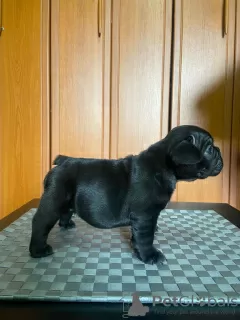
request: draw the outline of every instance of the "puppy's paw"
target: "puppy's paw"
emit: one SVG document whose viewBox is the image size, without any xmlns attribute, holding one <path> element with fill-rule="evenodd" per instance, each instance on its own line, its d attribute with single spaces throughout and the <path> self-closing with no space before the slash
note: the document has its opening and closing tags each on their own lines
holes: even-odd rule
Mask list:
<svg viewBox="0 0 240 320">
<path fill-rule="evenodd" d="M 48 256 L 53 254 L 53 250 L 51 246 L 47 244 L 43 249 L 36 249 L 32 247 L 30 249 L 30 256 L 33 258 L 39 258 Z"/>
<path fill-rule="evenodd" d="M 150 265 L 157 264 L 162 264 L 167 260 L 164 254 L 160 251 L 153 247 L 148 253 L 144 253 L 140 254 L 138 253 L 137 255 L 140 260 L 146 264 L 152 264 Z"/>
<path fill-rule="evenodd" d="M 71 229 L 76 227 L 76 226 L 75 222 L 71 219 L 66 223 L 65 223 L 61 221 L 59 221 L 59 226 L 65 229 Z"/>
</svg>

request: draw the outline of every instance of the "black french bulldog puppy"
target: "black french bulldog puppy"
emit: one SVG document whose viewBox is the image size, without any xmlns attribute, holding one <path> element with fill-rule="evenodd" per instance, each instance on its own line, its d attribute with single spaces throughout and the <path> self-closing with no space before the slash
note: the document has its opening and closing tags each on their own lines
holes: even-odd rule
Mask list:
<svg viewBox="0 0 240 320">
<path fill-rule="evenodd" d="M 214 145 L 212 136 L 206 131 L 199 127 L 186 125 L 173 128 L 165 138 L 151 146 L 137 155 L 115 160 L 76 158 L 59 155 L 54 162 L 57 166 L 51 169 L 44 179 L 44 192 L 40 201 L 39 207 L 32 221 L 32 232 L 29 250 L 32 257 L 38 258 L 53 254 L 51 246 L 47 244 L 48 234 L 59 219 L 59 226 L 73 227 L 74 223 L 71 219 L 73 211 L 81 218 L 94 227 L 104 229 L 125 226 L 131 226 L 132 236 L 132 245 L 135 253 L 139 259 L 145 263 L 153 264 L 159 262 L 163 263 L 165 259 L 164 254 L 153 246 L 154 236 L 159 215 L 169 202 L 178 181 L 192 181 L 218 175 L 224 166 L 220 150 Z"/>
</svg>

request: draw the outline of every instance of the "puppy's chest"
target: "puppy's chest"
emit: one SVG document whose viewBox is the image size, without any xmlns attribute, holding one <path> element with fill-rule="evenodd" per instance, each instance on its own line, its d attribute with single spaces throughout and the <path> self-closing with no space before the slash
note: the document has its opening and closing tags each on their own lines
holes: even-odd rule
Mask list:
<svg viewBox="0 0 240 320">
<path fill-rule="evenodd" d="M 176 187 L 176 182 L 175 180 L 164 176 L 164 175 L 157 173 L 154 177 L 154 184 L 153 197 L 157 204 L 158 203 L 163 203 L 163 202 L 167 204 L 169 201 Z"/>
</svg>

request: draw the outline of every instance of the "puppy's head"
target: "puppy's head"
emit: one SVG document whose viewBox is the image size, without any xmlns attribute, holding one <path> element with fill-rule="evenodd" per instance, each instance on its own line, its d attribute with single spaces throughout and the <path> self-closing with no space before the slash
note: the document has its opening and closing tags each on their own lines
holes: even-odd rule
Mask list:
<svg viewBox="0 0 240 320">
<path fill-rule="evenodd" d="M 198 179 L 204 179 L 210 176 L 217 176 L 223 170 L 223 162 L 220 149 L 214 145 L 213 137 L 205 130 L 196 126 L 190 126 L 186 125 L 184 126 L 180 126 L 175 128 L 170 131 L 166 138 L 168 147 L 168 156 L 172 167 L 178 180 L 191 181 Z"/>
</svg>

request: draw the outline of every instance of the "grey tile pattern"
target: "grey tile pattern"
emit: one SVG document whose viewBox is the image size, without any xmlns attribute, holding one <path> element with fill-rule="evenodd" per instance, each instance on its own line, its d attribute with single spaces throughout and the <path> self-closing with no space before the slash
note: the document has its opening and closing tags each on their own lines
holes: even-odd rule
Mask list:
<svg viewBox="0 0 240 320">
<path fill-rule="evenodd" d="M 29 255 L 28 248 L 31 230 L 31 220 L 36 209 L 32 209 L 0 233 L 0 299 L 18 299 L 64 301 L 108 301 L 113 302 L 130 301 L 132 293 L 137 291 L 144 301 L 151 301 L 153 296 L 170 297 L 187 297 L 196 299 L 200 297 L 233 298 L 240 304 L 240 230 L 215 212 L 211 210 L 174 210 L 166 209 L 161 215 L 158 222 L 159 228 L 156 234 L 154 242 L 156 246 L 162 249 L 168 259 L 168 263 L 164 265 L 145 265 L 133 256 L 129 243 L 129 228 L 119 228 L 111 230 L 101 230 L 93 228 L 77 217 L 73 217 L 77 227 L 71 230 L 63 230 L 56 225 L 49 235 L 49 243 L 54 247 L 55 255 L 39 259 L 32 259 Z"/>
</svg>

